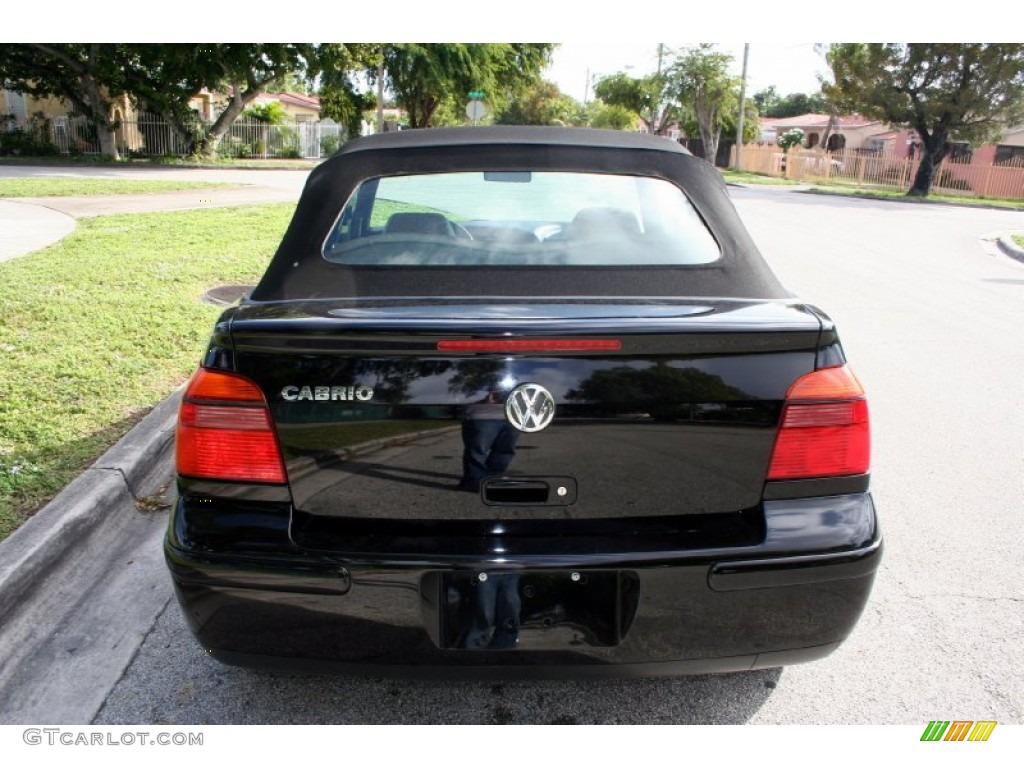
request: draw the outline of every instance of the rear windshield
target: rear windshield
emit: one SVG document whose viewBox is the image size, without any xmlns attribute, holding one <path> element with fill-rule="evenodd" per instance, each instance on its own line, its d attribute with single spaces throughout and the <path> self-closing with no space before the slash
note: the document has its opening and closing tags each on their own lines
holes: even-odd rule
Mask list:
<svg viewBox="0 0 1024 768">
<path fill-rule="evenodd" d="M 324 243 L 323 255 L 329 262 L 354 266 L 571 266 L 697 265 L 719 260 L 719 247 L 681 188 L 665 180 L 647 177 L 587 173 L 514 171 L 510 172 L 473 172 L 394 176 L 366 180 L 355 190 Z"/>
</svg>

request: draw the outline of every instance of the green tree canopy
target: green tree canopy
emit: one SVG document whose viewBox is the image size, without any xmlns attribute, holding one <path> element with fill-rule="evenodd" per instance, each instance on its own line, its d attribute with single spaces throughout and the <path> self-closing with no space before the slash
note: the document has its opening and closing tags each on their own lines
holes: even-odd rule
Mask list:
<svg viewBox="0 0 1024 768">
<path fill-rule="evenodd" d="M 923 43 L 881 44 L 832 44 L 826 56 L 835 81 L 822 87 L 830 101 L 850 105 L 864 114 L 914 129 L 922 142 L 921 162 L 908 195 L 925 196 L 929 193 L 937 168 L 950 151 L 952 139 L 978 144 L 995 139 L 1006 126 L 1024 119 L 1024 45 L 1007 43 L 980 44 Z"/>
<path fill-rule="evenodd" d="M 561 92 L 557 85 L 548 81 L 539 81 L 528 86 L 517 95 L 511 98 L 506 106 L 495 117 L 494 123 L 504 125 L 579 125 L 584 121 L 583 108 L 575 99 Z"/>
<path fill-rule="evenodd" d="M 668 81 L 665 76 L 656 74 L 640 78 L 633 78 L 621 72 L 600 79 L 596 84 L 594 90 L 595 96 L 606 105 L 623 108 L 634 116 L 633 124 L 637 120 L 641 121 L 649 133 L 661 135 L 665 133 L 670 125 L 677 117 L 677 107 L 667 92 Z"/>
<path fill-rule="evenodd" d="M 76 113 L 84 117 L 96 129 L 102 155 L 117 158 L 118 154 L 114 132 L 117 126 L 112 119 L 114 99 L 126 91 L 125 63 L 130 56 L 127 46 L 96 43 L 82 44 L 41 43 L 0 45 L 0 72 L 7 87 L 39 98 L 56 97 L 70 105 Z"/>
<path fill-rule="evenodd" d="M 757 107 L 759 114 L 773 118 L 780 118 L 793 117 L 811 113 L 816 114 L 827 113 L 829 108 L 824 95 L 820 93 L 809 94 L 801 93 L 791 93 L 785 96 L 780 96 L 773 85 L 754 94 L 752 98 Z"/>
<path fill-rule="evenodd" d="M 607 104 L 598 98 L 586 104 L 585 113 L 586 126 L 597 128 L 615 130 L 636 130 L 639 119 L 636 113 L 621 105 Z"/>
<path fill-rule="evenodd" d="M 382 45 L 387 85 L 397 102 L 407 113 L 410 127 L 421 128 L 433 125 L 435 116 L 443 105 L 452 109 L 467 98 L 468 91 L 483 90 L 493 110 L 500 112 L 510 98 L 538 80 L 542 70 L 549 60 L 554 44 L 485 43 L 479 44 L 454 43 L 436 44 L 409 43 Z M 375 81 L 377 75 L 376 70 L 370 70 L 367 75 Z"/>
<path fill-rule="evenodd" d="M 198 150 L 210 155 L 232 124 L 260 92 L 287 82 L 288 78 L 310 80 L 327 70 L 362 68 L 371 51 L 366 45 L 286 43 L 91 44 L 32 44 L 0 46 L 0 70 L 11 87 L 36 96 L 54 96 L 63 99 L 96 126 L 102 153 L 116 158 L 118 153 L 114 136 L 115 125 L 111 117 L 113 99 L 126 93 L 140 109 L 153 112 L 170 121 L 183 133 L 199 128 Z M 209 129 L 198 125 L 188 103 L 202 88 L 226 92 L 230 102 Z"/>
</svg>

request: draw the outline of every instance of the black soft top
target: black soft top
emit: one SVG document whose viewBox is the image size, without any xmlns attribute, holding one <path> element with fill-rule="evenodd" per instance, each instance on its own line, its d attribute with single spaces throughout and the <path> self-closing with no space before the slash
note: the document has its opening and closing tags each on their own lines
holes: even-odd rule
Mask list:
<svg viewBox="0 0 1024 768">
<path fill-rule="evenodd" d="M 645 149 L 684 154 L 691 154 L 682 145 L 669 139 L 633 132 L 579 128 L 506 126 L 463 127 L 400 131 L 367 136 L 347 143 L 335 154 L 335 158 L 356 152 L 380 149 L 409 148 L 430 148 L 460 146 L 522 145 L 583 147 L 621 149 Z"/>
<path fill-rule="evenodd" d="M 710 297 L 775 300 L 789 295 L 770 271 L 740 220 L 717 170 L 669 139 L 622 131 L 568 128 L 498 126 L 412 130 L 375 135 L 351 141 L 311 173 L 289 227 L 263 278 L 250 297 L 255 302 L 329 298 L 534 297 Z M 322 255 L 323 243 L 350 195 L 365 179 L 396 175 L 487 170 L 501 171 L 550 170 L 649 176 L 669 180 L 685 192 L 719 244 L 722 259 L 707 265 L 578 267 L 548 265 L 484 266 L 355 266 L 328 262 Z"/>
</svg>

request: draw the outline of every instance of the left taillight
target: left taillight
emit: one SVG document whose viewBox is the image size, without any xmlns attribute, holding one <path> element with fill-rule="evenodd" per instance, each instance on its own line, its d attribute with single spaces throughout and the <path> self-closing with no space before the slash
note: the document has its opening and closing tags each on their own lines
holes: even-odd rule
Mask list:
<svg viewBox="0 0 1024 768">
<path fill-rule="evenodd" d="M 269 408 L 262 392 L 256 384 L 244 376 L 200 367 L 189 382 L 179 412 L 176 448 L 177 473 L 185 477 L 231 481 L 282 484 L 286 482 L 282 458 Z"/>
</svg>

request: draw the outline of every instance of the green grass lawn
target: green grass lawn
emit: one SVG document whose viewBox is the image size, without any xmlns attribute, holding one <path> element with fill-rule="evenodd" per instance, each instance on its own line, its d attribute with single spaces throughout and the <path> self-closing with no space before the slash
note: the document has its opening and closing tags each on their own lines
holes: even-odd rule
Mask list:
<svg viewBox="0 0 1024 768">
<path fill-rule="evenodd" d="M 256 283 L 277 246 L 295 206 L 289 204 L 263 206 L 109 216 L 80 220 L 75 233 L 45 250 L 0 264 L 0 536 L 5 537 L 121 436 L 146 412 L 183 382 L 198 363 L 220 309 L 199 302 L 206 289 L 221 283 Z"/>
<path fill-rule="evenodd" d="M 793 185 L 799 183 L 791 180 L 744 171 L 738 171 L 719 169 L 727 183 L 759 184 L 764 185 Z"/>
<path fill-rule="evenodd" d="M 0 179 L 0 198 L 75 196 L 127 195 L 171 192 L 219 187 L 229 187 L 241 185 L 206 182 L 120 179 L 56 177 L 14 178 Z"/>
<path fill-rule="evenodd" d="M 1024 235 L 1013 235 L 1012 238 L 1018 246 L 1024 247 Z"/>
<path fill-rule="evenodd" d="M 874 199 L 891 199 L 914 203 L 942 202 L 968 206 L 992 206 L 1011 209 L 1024 210 L 1024 199 L 986 198 L 967 196 L 958 196 L 932 192 L 927 198 L 908 197 L 904 191 L 882 188 L 858 188 L 847 186 L 815 186 L 809 190 L 815 193 L 859 197 Z"/>
</svg>

